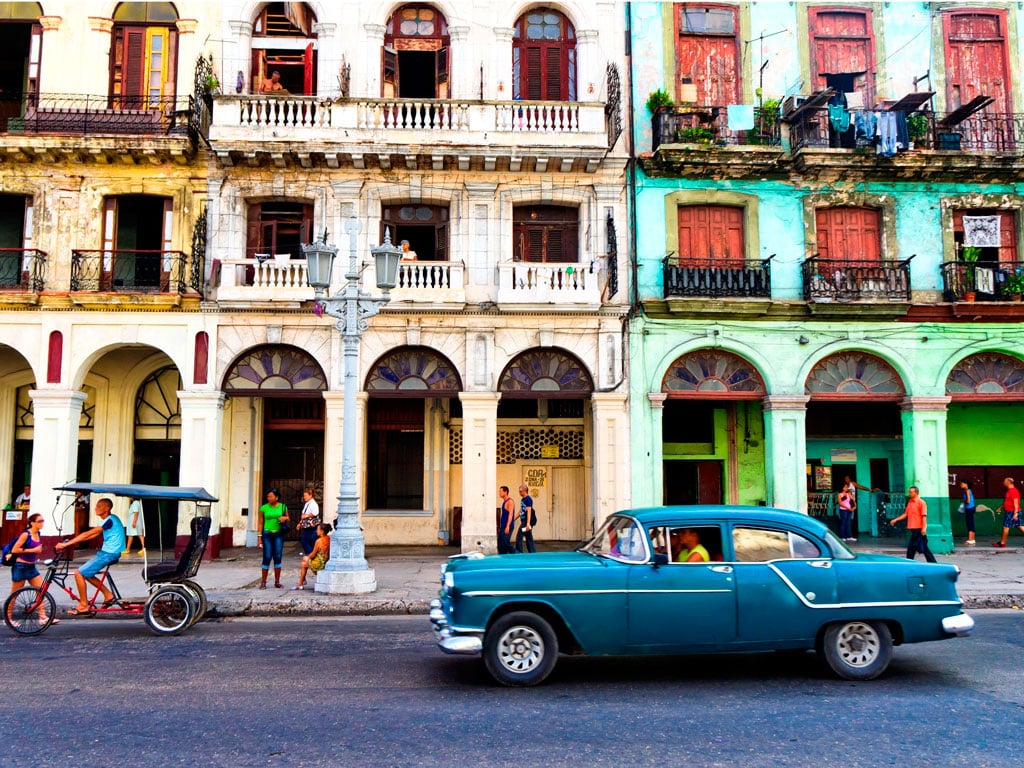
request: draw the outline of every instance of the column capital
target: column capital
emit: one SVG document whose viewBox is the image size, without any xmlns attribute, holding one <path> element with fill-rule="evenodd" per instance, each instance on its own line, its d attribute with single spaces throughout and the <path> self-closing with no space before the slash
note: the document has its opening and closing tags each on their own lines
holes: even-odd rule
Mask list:
<svg viewBox="0 0 1024 768">
<path fill-rule="evenodd" d="M 355 180 L 331 180 L 330 183 L 332 191 L 336 197 L 346 202 L 358 201 L 365 182 L 360 179 Z"/>
<path fill-rule="evenodd" d="M 593 407 L 608 407 L 625 406 L 628 402 L 628 393 L 624 392 L 593 392 L 590 396 Z"/>
<path fill-rule="evenodd" d="M 664 408 L 667 397 L 667 393 L 661 392 L 649 393 L 647 395 L 651 408 L 654 409 L 660 410 Z"/>
<path fill-rule="evenodd" d="M 506 27 L 494 27 L 494 33 L 496 38 L 499 43 L 509 43 L 513 39 L 514 29 Z"/>
<path fill-rule="evenodd" d="M 779 410 L 801 411 L 805 410 L 810 397 L 806 395 L 767 395 L 762 400 L 763 407 L 764 411 Z"/>
<path fill-rule="evenodd" d="M 99 32 L 109 34 L 112 30 L 113 24 L 113 20 L 109 18 L 95 17 L 90 16 L 88 19 L 89 26 L 91 31 Z"/>
<path fill-rule="evenodd" d="M 179 33 L 182 34 L 190 34 L 195 32 L 199 23 L 197 19 L 178 19 L 175 23 Z"/>
<path fill-rule="evenodd" d="M 326 390 L 321 393 L 328 407 L 337 405 L 340 406 L 344 404 L 344 394 L 342 390 Z"/>
<path fill-rule="evenodd" d="M 228 22 L 229 28 L 234 35 L 239 36 L 251 36 L 253 31 L 253 25 L 250 21 L 238 20 L 229 20 Z"/>
<path fill-rule="evenodd" d="M 944 412 L 946 411 L 951 400 L 951 396 L 907 396 L 900 403 L 901 411 L 921 411 Z"/>
<path fill-rule="evenodd" d="M 177 394 L 179 401 L 182 405 L 199 406 L 209 406 L 220 409 L 224 408 L 226 401 L 226 397 L 224 393 L 219 391 L 178 391 Z"/>
<path fill-rule="evenodd" d="M 386 29 L 386 25 L 374 24 L 364 24 L 364 30 L 367 41 L 372 43 L 373 42 L 383 43 L 383 40 Z"/>
<path fill-rule="evenodd" d="M 588 30 L 576 30 L 576 38 L 580 43 L 587 44 L 596 43 L 598 38 L 598 31 L 590 29 Z"/>
<path fill-rule="evenodd" d="M 80 409 L 86 398 L 86 392 L 79 390 L 35 389 L 29 391 L 29 396 L 33 404 L 34 409 L 40 406 L 53 408 L 62 407 L 75 407 Z"/>
<path fill-rule="evenodd" d="M 449 26 L 448 29 L 449 35 L 451 42 L 463 42 L 468 38 L 470 30 L 470 26 Z"/>
<path fill-rule="evenodd" d="M 479 408 L 496 407 L 501 398 L 501 392 L 483 391 L 464 391 L 459 393 L 459 398 L 464 407 Z"/>
<path fill-rule="evenodd" d="M 316 32 L 319 38 L 330 38 L 334 37 L 337 26 L 335 23 L 323 22 L 319 22 L 314 24 L 312 28 L 314 32 Z"/>
<path fill-rule="evenodd" d="M 45 16 L 40 16 L 38 20 L 44 32 L 55 31 L 59 29 L 63 17 L 54 15 L 47 15 Z"/>
</svg>

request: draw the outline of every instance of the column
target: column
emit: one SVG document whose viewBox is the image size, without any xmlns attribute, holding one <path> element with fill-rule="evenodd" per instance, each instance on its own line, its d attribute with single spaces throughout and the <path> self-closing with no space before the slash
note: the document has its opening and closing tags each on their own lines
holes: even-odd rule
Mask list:
<svg viewBox="0 0 1024 768">
<path fill-rule="evenodd" d="M 512 44 L 514 32 L 514 28 L 496 27 L 494 31 L 495 38 L 491 74 L 485 91 L 484 98 L 502 101 L 512 101 L 514 90 L 512 61 L 513 63 Z"/>
<path fill-rule="evenodd" d="M 196 392 L 178 391 L 178 395 L 181 418 L 179 485 L 186 487 L 202 487 L 215 496 L 223 498 L 224 492 L 221 488 L 222 449 L 225 396 L 219 391 Z M 191 515 L 196 509 L 189 509 L 190 504 L 180 504 L 176 545 L 184 546 L 189 540 Z M 212 520 L 209 538 L 219 541 L 220 527 L 233 524 L 221 504 L 215 503 L 211 509 Z M 212 557 L 219 553 L 219 545 L 214 545 L 207 550 Z"/>
<path fill-rule="evenodd" d="M 471 63 L 471 58 L 467 43 L 469 37 L 470 27 L 466 26 L 449 26 L 448 30 L 450 41 L 448 85 L 449 91 L 446 98 L 463 100 L 479 98 L 479 84 L 480 71 L 479 66 Z M 441 94 L 437 96 L 442 99 Z"/>
<path fill-rule="evenodd" d="M 43 51 L 49 52 L 60 48 L 60 35 L 57 34 L 61 26 L 62 16 L 45 15 L 38 18 L 42 31 L 42 38 L 40 50 L 36 56 L 36 61 L 32 61 L 31 51 L 28 76 L 29 81 L 35 79 L 37 83 L 37 92 L 41 94 L 58 92 L 62 89 L 58 79 L 63 73 L 61 68 L 52 66 L 44 68 L 41 65 L 41 56 Z"/>
<path fill-rule="evenodd" d="M 86 50 L 80 53 L 79 61 L 84 63 L 75 69 L 80 92 L 93 95 L 106 95 L 110 75 L 110 56 L 113 19 L 90 16 L 88 19 L 90 31 L 95 34 L 89 35 Z M 53 56 L 53 46 L 48 51 L 44 51 L 44 56 Z M 43 66 L 43 72 L 52 71 L 52 66 Z M 62 74 L 66 79 L 67 71 Z"/>
<path fill-rule="evenodd" d="M 947 408 L 951 398 L 947 396 L 912 396 L 904 398 L 901 404 L 905 476 L 907 487 L 915 485 L 928 506 L 927 514 L 929 545 L 934 553 L 949 554 L 954 549 L 949 511 L 948 459 L 947 454 Z"/>
<path fill-rule="evenodd" d="M 576 101 L 591 102 L 600 98 L 602 89 L 602 80 L 605 73 L 598 69 L 603 60 L 597 47 L 598 35 L 597 30 L 577 30 L 577 71 L 578 75 Z"/>
<path fill-rule="evenodd" d="M 495 512 L 497 505 L 496 453 L 497 449 L 497 408 L 501 393 L 493 392 L 461 392 L 460 397 L 463 409 L 462 542 L 462 551 L 482 550 L 493 553 L 497 551 Z"/>
<path fill-rule="evenodd" d="M 765 427 L 765 456 L 769 466 L 766 471 L 767 497 L 770 506 L 807 513 L 806 468 L 806 407 L 809 397 L 804 395 L 768 395 L 763 400 Z"/>
<path fill-rule="evenodd" d="M 663 446 L 662 441 L 664 408 L 667 397 L 665 392 L 647 393 L 650 411 L 649 428 L 649 446 L 647 452 L 646 461 L 637 462 L 634 468 L 636 475 L 634 488 L 645 488 L 648 494 L 635 500 L 638 505 L 660 505 L 664 503 L 663 475 Z"/>
<path fill-rule="evenodd" d="M 228 24 L 234 44 L 232 54 L 223 53 L 224 59 L 220 64 L 221 69 L 220 76 L 223 93 L 232 93 L 236 92 L 239 71 L 243 81 L 242 93 L 258 93 L 260 83 L 252 83 L 252 40 L 253 26 L 251 22 L 240 20 L 229 20 Z"/>
<path fill-rule="evenodd" d="M 629 468 L 630 464 L 630 437 L 628 392 L 596 392 L 591 395 L 593 462 L 591 487 L 592 491 L 593 529 L 597 528 L 611 513 L 631 507 Z"/>
<path fill-rule="evenodd" d="M 196 60 L 199 55 L 197 49 L 198 44 L 195 33 L 198 26 L 198 19 L 178 19 L 175 24 L 178 30 L 177 53 L 177 81 L 174 93 L 180 103 L 183 99 L 187 105 L 188 96 L 194 91 Z M 222 62 L 214 62 L 219 77 L 223 77 L 223 73 L 218 70 L 223 66 Z M 225 83 L 221 80 L 222 90 Z"/>
<path fill-rule="evenodd" d="M 383 39 L 387 27 L 377 24 L 364 24 L 364 53 L 361 64 L 364 68 L 365 84 L 361 91 L 352 86 L 353 93 L 365 98 L 380 98 L 382 94 L 381 79 Z"/>
<path fill-rule="evenodd" d="M 65 534 L 74 534 L 73 494 L 62 496 L 52 489 L 77 481 L 78 428 L 86 393 L 75 390 L 36 390 L 29 391 L 34 413 L 33 456 L 31 477 L 32 495 L 32 511 L 45 515 L 44 535 L 57 536 L 58 528 Z"/>
<path fill-rule="evenodd" d="M 317 98 L 324 98 L 337 91 L 341 63 L 339 58 L 335 58 L 336 48 L 334 42 L 334 38 L 337 25 L 333 23 L 319 22 L 313 25 L 313 30 L 317 35 L 316 49 L 317 53 Z"/>
</svg>

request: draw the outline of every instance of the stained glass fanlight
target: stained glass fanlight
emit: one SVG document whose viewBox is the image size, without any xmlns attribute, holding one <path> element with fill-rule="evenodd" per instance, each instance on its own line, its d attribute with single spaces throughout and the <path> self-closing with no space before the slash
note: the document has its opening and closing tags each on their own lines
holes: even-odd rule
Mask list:
<svg viewBox="0 0 1024 768">
<path fill-rule="evenodd" d="M 286 346 L 277 345 L 261 347 L 251 350 L 234 362 L 226 377 L 224 389 L 226 394 L 245 395 L 289 394 L 321 392 L 327 389 L 326 378 L 318 362 L 302 349 Z"/>
<path fill-rule="evenodd" d="M 593 383 L 589 373 L 580 361 L 568 353 L 555 349 L 534 349 L 520 354 L 507 365 L 500 378 L 498 388 L 506 397 L 579 397 L 593 392 Z"/>
<path fill-rule="evenodd" d="M 366 391 L 375 394 L 412 394 L 418 392 L 428 396 L 455 395 L 462 390 L 461 380 L 455 367 L 443 356 L 433 350 L 423 347 L 404 347 L 392 351 L 377 360 L 371 368 L 366 381 Z"/>
<path fill-rule="evenodd" d="M 1024 361 L 1012 356 L 1000 353 L 988 352 L 972 355 L 960 361 L 951 371 L 946 382 L 946 393 L 956 400 L 996 399 L 1001 400 L 1024 399 Z"/>
<path fill-rule="evenodd" d="M 805 386 L 806 393 L 816 400 L 870 399 L 875 400 L 900 400 L 905 394 L 905 388 L 899 375 L 889 363 L 871 354 L 857 351 L 848 351 L 834 354 L 818 362 L 808 376 Z"/>
<path fill-rule="evenodd" d="M 684 354 L 670 365 L 663 379 L 661 390 L 672 396 L 702 398 L 759 399 L 765 395 L 765 387 L 762 377 L 752 364 L 735 354 L 720 349 L 703 349 Z"/>
</svg>

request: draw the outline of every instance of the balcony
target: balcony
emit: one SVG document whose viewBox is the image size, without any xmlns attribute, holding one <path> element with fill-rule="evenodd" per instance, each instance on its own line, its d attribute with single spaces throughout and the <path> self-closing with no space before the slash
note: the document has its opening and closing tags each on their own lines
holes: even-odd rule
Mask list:
<svg viewBox="0 0 1024 768">
<path fill-rule="evenodd" d="M 910 259 L 894 262 L 828 260 L 814 256 L 804 261 L 802 266 L 804 297 L 807 301 L 818 303 L 843 303 L 854 302 L 877 303 L 904 303 L 910 301 Z"/>
<path fill-rule="evenodd" d="M 202 286 L 190 285 L 187 279 L 187 255 L 180 251 L 129 250 L 72 250 L 71 292 L 146 294 L 183 294 L 190 290 L 198 292 Z"/>
<path fill-rule="evenodd" d="M 501 264 L 498 268 L 498 304 L 546 304 L 556 308 L 577 310 L 583 307 L 598 308 L 601 301 L 601 290 L 598 280 L 598 274 L 588 267 L 572 264 L 541 264 L 517 262 L 510 264 Z"/>
<path fill-rule="evenodd" d="M 684 263 L 664 265 L 664 291 L 666 299 L 679 298 L 771 298 L 770 262 L 771 258 L 762 260 L 696 260 L 686 259 Z"/>
<path fill-rule="evenodd" d="M 400 262 L 396 288 L 391 291 L 392 302 L 414 302 L 418 304 L 465 304 L 465 266 L 463 262 L 413 261 L 414 262 Z M 371 270 L 366 271 L 368 282 L 374 281 L 370 274 Z M 367 290 L 373 290 L 368 285 Z"/>
<path fill-rule="evenodd" d="M 979 262 L 952 261 L 942 264 L 943 297 L 946 302 L 1005 302 L 1010 301 L 1019 302 L 1024 291 L 1024 264 L 1017 262 Z"/>
<path fill-rule="evenodd" d="M 182 160 L 191 155 L 198 137 L 190 121 L 194 103 L 190 97 L 153 99 L 140 97 L 130 100 L 92 94 L 46 94 L 26 94 L 14 99 L 0 99 L 0 147 L 11 153 L 20 152 L 19 160 L 39 160 L 46 161 L 95 159 L 101 162 L 124 162 L 125 158 L 149 164 L 155 160 Z M 124 137 L 134 137 L 133 142 L 126 142 Z"/>
<path fill-rule="evenodd" d="M 409 169 L 510 170 L 514 172 L 532 170 L 595 171 L 608 150 L 609 138 L 604 103 L 578 102 L 442 100 L 355 98 L 322 100 L 312 97 L 253 95 L 216 95 L 209 136 L 212 147 L 222 165 L 229 166 L 243 162 L 278 166 L 377 168 L 388 170 L 394 165 Z"/>
<path fill-rule="evenodd" d="M 7 293 L 39 293 L 44 289 L 46 277 L 46 253 L 38 249 L 0 248 L 0 292 Z"/>
<path fill-rule="evenodd" d="M 216 290 L 216 300 L 223 305 L 250 307 L 260 305 L 273 305 L 279 307 L 286 305 L 298 306 L 301 302 L 314 300 L 314 291 L 308 284 L 306 259 L 292 259 L 289 254 L 281 254 L 271 258 L 271 254 L 258 254 L 253 258 L 226 259 L 219 265 L 219 285 Z"/>
<path fill-rule="evenodd" d="M 727 123 L 727 107 L 676 106 L 659 108 L 652 118 L 652 149 L 656 152 L 661 144 L 695 144 L 707 147 L 716 146 L 778 146 L 780 142 L 777 109 L 754 108 L 754 129 L 741 131 L 730 130 Z"/>
</svg>

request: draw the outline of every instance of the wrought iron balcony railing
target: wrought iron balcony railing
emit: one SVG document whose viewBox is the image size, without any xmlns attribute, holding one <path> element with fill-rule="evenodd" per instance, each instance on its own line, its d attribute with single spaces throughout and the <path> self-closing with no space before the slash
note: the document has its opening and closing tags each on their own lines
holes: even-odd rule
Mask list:
<svg viewBox="0 0 1024 768">
<path fill-rule="evenodd" d="M 812 302 L 838 302 L 861 301 L 884 302 L 908 302 L 910 298 L 910 262 L 912 258 L 899 261 L 862 261 L 823 259 L 816 255 L 804 261 L 802 266 L 804 298 Z"/>
<path fill-rule="evenodd" d="M 46 253 L 37 249 L 0 248 L 0 290 L 13 291 L 39 292 L 44 289 L 46 277 Z"/>
<path fill-rule="evenodd" d="M 133 293 L 185 293 L 190 289 L 199 292 L 202 286 L 187 284 L 186 255 L 180 251 L 127 250 L 72 250 L 71 291 Z"/>
<path fill-rule="evenodd" d="M 754 128 L 747 130 L 735 130 L 728 128 L 727 107 L 678 106 L 662 107 L 653 115 L 652 128 L 653 151 L 663 144 L 697 144 L 710 146 L 729 145 L 778 145 L 780 141 L 777 109 L 754 108 Z"/>
<path fill-rule="evenodd" d="M 664 270 L 664 288 L 665 298 L 747 297 L 754 298 L 771 298 L 770 258 L 761 260 L 723 259 L 719 260 L 709 259 L 703 260 L 683 259 L 677 264 L 666 264 Z"/>
<path fill-rule="evenodd" d="M 981 262 L 949 261 L 941 266 L 944 300 L 952 302 L 961 301 L 1020 301 L 1024 290 L 1024 262 Z"/>
<path fill-rule="evenodd" d="M 40 94 L 25 94 L 15 98 L 6 98 L 0 95 L 0 134 L 50 134 L 84 136 L 111 135 L 160 135 L 179 132 L 189 132 L 189 118 L 193 104 L 191 97 L 113 97 L 105 95 L 44 93 Z"/>
</svg>

